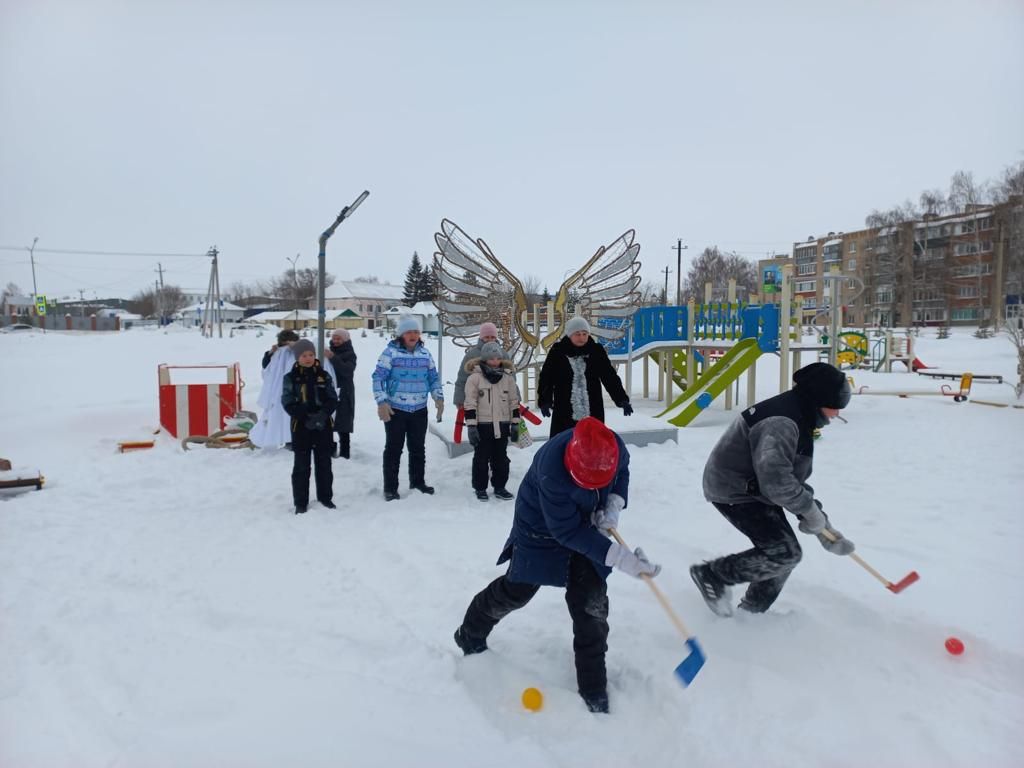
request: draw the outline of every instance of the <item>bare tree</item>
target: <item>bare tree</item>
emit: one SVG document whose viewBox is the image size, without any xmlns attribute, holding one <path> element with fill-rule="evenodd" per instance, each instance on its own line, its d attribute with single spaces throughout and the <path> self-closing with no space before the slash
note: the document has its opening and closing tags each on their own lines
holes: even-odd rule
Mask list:
<svg viewBox="0 0 1024 768">
<path fill-rule="evenodd" d="M 187 301 L 180 287 L 173 285 L 166 285 L 161 289 L 147 287 L 137 292 L 129 301 L 128 305 L 131 312 L 147 317 L 155 316 L 159 311 L 164 317 L 172 315 L 187 305 Z"/>
<path fill-rule="evenodd" d="M 380 284 L 380 279 L 375 275 L 365 275 L 354 278 L 354 282 L 372 284 Z"/>
<path fill-rule="evenodd" d="M 531 306 L 542 302 L 542 294 L 541 290 L 542 282 L 540 278 L 532 274 L 522 276 L 521 281 L 522 285 L 527 298 L 528 305 Z"/>
<path fill-rule="evenodd" d="M 721 251 L 717 246 L 708 247 L 693 261 L 687 274 L 684 301 L 692 298 L 698 302 L 703 300 L 704 284 L 712 283 L 712 297 L 723 302 L 727 296 L 729 279 L 736 279 L 737 297 L 740 301 L 747 300 L 751 294 L 757 291 L 757 270 L 754 263 L 737 253 Z"/>
<path fill-rule="evenodd" d="M 8 300 L 12 297 L 22 295 L 21 290 L 18 285 L 12 282 L 8 282 L 0 295 L 0 314 L 8 315 L 7 308 Z"/>
<path fill-rule="evenodd" d="M 271 281 L 269 288 L 274 295 L 286 300 L 296 309 L 304 306 L 317 295 L 318 273 L 316 269 L 308 268 L 295 269 L 289 268 L 283 272 L 281 276 Z M 335 281 L 335 277 L 328 273 L 325 282 L 325 288 L 331 286 Z"/>
</svg>

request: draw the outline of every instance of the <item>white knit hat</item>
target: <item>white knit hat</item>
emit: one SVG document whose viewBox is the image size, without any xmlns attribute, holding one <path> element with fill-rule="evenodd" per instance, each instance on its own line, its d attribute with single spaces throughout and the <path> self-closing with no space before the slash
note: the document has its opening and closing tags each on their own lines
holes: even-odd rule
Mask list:
<svg viewBox="0 0 1024 768">
<path fill-rule="evenodd" d="M 402 316 L 397 325 L 396 336 L 401 336 L 408 332 L 413 331 L 422 332 L 421 324 L 417 316 L 409 314 L 406 314 Z"/>
<path fill-rule="evenodd" d="M 570 336 L 575 333 L 582 331 L 586 331 L 589 335 L 590 331 L 590 325 L 586 319 L 581 316 L 575 316 L 566 323 L 565 330 L 566 335 Z"/>
</svg>

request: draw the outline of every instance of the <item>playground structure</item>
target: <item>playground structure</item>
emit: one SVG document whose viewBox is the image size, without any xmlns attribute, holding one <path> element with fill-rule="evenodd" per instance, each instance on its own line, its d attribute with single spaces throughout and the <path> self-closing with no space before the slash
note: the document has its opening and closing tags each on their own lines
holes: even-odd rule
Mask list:
<svg viewBox="0 0 1024 768">
<path fill-rule="evenodd" d="M 239 363 L 229 365 L 213 366 L 176 366 L 161 364 L 158 368 L 160 426 L 174 437 L 209 436 L 224 428 L 225 420 L 242 410 L 241 396 L 243 387 Z"/>
</svg>

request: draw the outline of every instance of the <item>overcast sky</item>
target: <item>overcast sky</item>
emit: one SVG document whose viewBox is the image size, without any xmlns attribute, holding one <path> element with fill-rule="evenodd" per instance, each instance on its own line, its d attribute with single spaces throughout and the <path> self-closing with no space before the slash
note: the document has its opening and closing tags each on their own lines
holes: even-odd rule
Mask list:
<svg viewBox="0 0 1024 768">
<path fill-rule="evenodd" d="M 346 280 L 365 273 L 400 282 L 413 251 L 433 254 L 433 234 L 444 216 L 485 240 L 516 274 L 536 274 L 553 289 L 600 245 L 635 227 L 647 280 L 674 261 L 677 237 L 689 245 L 687 260 L 712 243 L 756 258 L 812 234 L 860 228 L 866 213 L 945 184 L 958 168 L 988 179 L 1024 157 L 1024 7 L 1020 0 L 882 0 L 766 2 L 520 0 L 506 3 L 409 0 L 246 2 L 166 0 L 0 0 L 0 247 L 36 245 L 38 291 L 45 294 L 128 295 L 153 280 L 159 260 L 169 282 L 205 288 L 209 264 L 200 258 L 108 257 L 44 252 L 53 249 L 200 254 L 215 243 L 221 251 L 221 285 L 278 275 L 298 253 L 300 266 L 315 266 L 317 236 L 363 188 L 372 195 L 329 243 L 329 271 Z M 13 281 L 32 291 L 27 251 L 0 250 L 0 285 Z"/>
</svg>

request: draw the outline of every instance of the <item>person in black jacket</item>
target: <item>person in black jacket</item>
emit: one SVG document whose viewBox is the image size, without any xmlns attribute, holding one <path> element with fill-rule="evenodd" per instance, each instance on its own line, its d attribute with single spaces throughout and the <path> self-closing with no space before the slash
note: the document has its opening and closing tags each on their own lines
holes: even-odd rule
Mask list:
<svg viewBox="0 0 1024 768">
<path fill-rule="evenodd" d="M 297 361 L 292 370 L 286 375 L 283 383 L 282 404 L 285 410 L 292 418 L 292 440 L 294 455 L 292 478 L 293 497 L 296 515 L 307 512 L 309 496 L 310 452 L 313 456 L 317 500 L 326 508 L 333 509 L 333 476 L 331 464 L 332 438 L 332 426 L 331 415 L 336 411 L 338 400 L 336 390 L 330 377 L 315 358 L 315 346 L 308 340 L 302 339 L 291 345 Z"/>
<path fill-rule="evenodd" d="M 270 348 L 264 355 L 262 359 L 262 368 L 266 369 L 277 349 L 283 346 L 289 345 L 299 340 L 298 334 L 292 330 L 282 330 L 277 335 L 277 343 Z"/>
<path fill-rule="evenodd" d="M 338 434 L 339 444 L 338 455 L 346 459 L 350 459 L 350 436 L 354 429 L 355 390 L 353 378 L 357 363 L 357 357 L 352 345 L 349 331 L 342 329 L 335 329 L 331 335 L 329 349 L 325 351 L 325 356 L 334 369 L 338 387 L 338 404 L 335 416 L 335 430 Z"/>
<path fill-rule="evenodd" d="M 812 487 L 806 483 L 812 471 L 815 429 L 825 426 L 850 402 L 851 389 L 844 373 L 827 363 L 813 363 L 793 373 L 794 389 L 748 407 L 724 433 L 712 451 L 703 474 L 703 494 L 728 521 L 752 541 L 752 549 L 693 566 L 689 572 L 709 607 L 718 615 L 729 616 L 733 610 L 729 586 L 749 583 L 739 608 L 752 613 L 763 613 L 773 604 L 803 553 L 784 510 L 798 517 L 800 532 L 816 535 L 825 550 L 840 556 L 854 552 L 854 544 L 833 528 Z"/>
<path fill-rule="evenodd" d="M 571 428 L 588 415 L 604 422 L 603 385 L 615 403 L 628 417 L 633 411 L 628 395 L 603 346 L 591 339 L 589 323 L 583 317 L 574 317 L 566 323 L 566 336 L 552 346 L 543 364 L 538 383 L 538 404 L 544 416 L 551 418 L 550 437 Z"/>
</svg>

